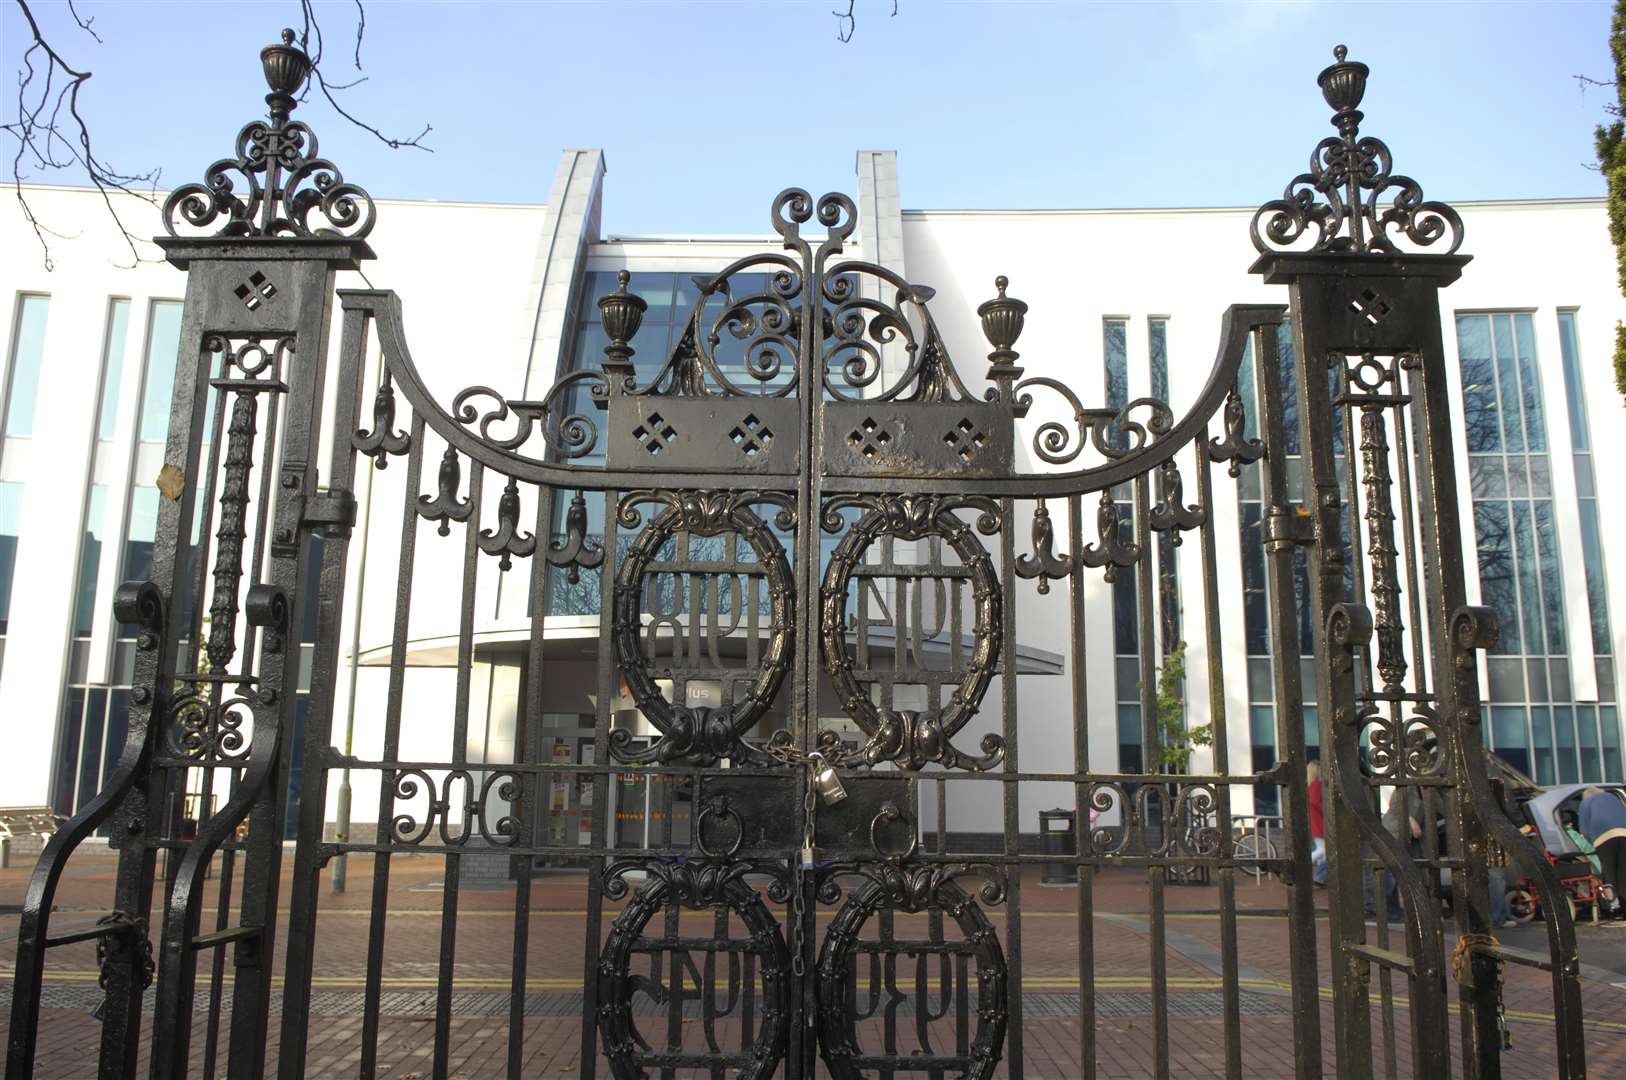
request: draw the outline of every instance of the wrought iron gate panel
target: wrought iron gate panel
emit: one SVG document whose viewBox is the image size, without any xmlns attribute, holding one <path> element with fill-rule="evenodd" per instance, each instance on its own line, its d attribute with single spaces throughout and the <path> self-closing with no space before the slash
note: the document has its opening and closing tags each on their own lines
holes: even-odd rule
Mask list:
<svg viewBox="0 0 1626 1080">
<path fill-rule="evenodd" d="M 309 65 L 289 33 L 263 53 L 272 117 L 241 132 L 236 154 L 169 198 L 167 255 L 190 273 L 152 579 L 119 590 L 119 617 L 139 628 L 130 737 L 109 785 L 46 847 L 25 899 L 6 1075 L 32 1076 L 46 947 L 98 940 L 106 995 L 100 1075 L 133 1077 L 153 968 L 152 1075 L 185 1077 L 200 1034 L 204 1074 L 257 1079 L 267 1069 L 275 921 L 289 918 L 276 1071 L 287 1080 L 306 1075 L 323 878 L 340 860 L 372 858 L 357 1075 L 380 1074 L 394 860 L 421 855 L 444 864 L 434 973 L 433 1075 L 451 1072 L 465 875 L 497 864 L 514 883 L 506 1072 L 524 1074 L 537 861 L 586 862 L 579 1075 L 840 1076 L 1020 1076 L 1024 1069 L 1023 873 L 1061 861 L 1076 889 L 1079 1061 L 1093 1078 L 1099 1014 L 1095 880 L 1109 870 L 1145 876 L 1153 1075 L 1172 1073 L 1166 889 L 1196 876 L 1218 879 L 1224 1071 L 1245 1076 L 1236 874 L 1270 870 L 1285 880 L 1295 1075 L 1324 1069 L 1293 559 L 1308 549 L 1321 743 L 1328 761 L 1334 1055 L 1338 1076 L 1372 1076 L 1370 969 L 1378 967 L 1386 1053 L 1394 1054 L 1392 972 L 1407 978 L 1416 1074 L 1450 1067 L 1441 871 L 1455 874 L 1456 933 L 1471 944 L 1458 991 L 1465 1072 L 1497 1076 L 1498 965 L 1533 961 L 1487 939 L 1486 857 L 1497 843 L 1544 889 L 1561 1072 L 1584 1075 L 1574 935 L 1550 868 L 1496 805 L 1479 736 L 1476 652 L 1494 640 L 1494 619 L 1465 603 L 1437 293 L 1464 265 L 1457 216 L 1391 170 L 1387 147 L 1357 133 L 1366 69 L 1342 56 L 1319 77 L 1339 132 L 1253 225 L 1260 273 L 1291 290 L 1294 392 L 1281 377 L 1285 305 L 1235 305 L 1224 314 L 1211 373 L 1181 415 L 1155 395 L 1094 405 L 1072 385 L 1017 366 L 1026 308 L 1002 276 L 977 312 L 990 345 L 984 390 L 955 364 L 931 314 L 932 289 L 843 254 L 856 214 L 847 197 L 785 190 L 770 211 L 783 246 L 695 280 L 699 296 L 678 343 L 647 380 L 631 361 L 645 305 L 627 286 L 597 299 L 609 343 L 602 366 L 565 375 L 538 401 L 472 385 L 443 404 L 413 362 L 395 293 L 334 289 L 334 274 L 368 258 L 373 202 L 317 153 L 314 133 L 289 115 Z M 1229 759 L 1214 466 L 1261 470 L 1273 653 L 1278 751 L 1273 768 L 1239 771 Z M 384 521 L 399 507 L 387 679 L 377 754 L 335 746 L 332 721 L 356 495 L 364 469 Z M 1092 754 L 1086 657 L 1093 598 L 1130 602 L 1140 715 L 1138 769 Z M 592 601 L 592 762 L 548 761 L 541 722 L 559 661 L 546 619 L 562 595 Z M 1072 768 L 1019 752 L 1045 729 L 1021 709 L 1018 627 L 1064 612 Z M 524 665 L 511 750 L 471 744 L 483 611 L 523 600 Z M 406 725 L 416 585 L 456 596 L 450 722 Z M 114 915 L 90 932 L 47 936 L 54 890 L 73 848 L 109 822 L 120 851 Z M 1188 636 L 1217 737 L 1206 756 L 1167 743 L 1156 683 Z M 278 896 L 301 653 L 296 630 L 315 612 L 293 884 Z M 1073 855 L 1038 854 L 1023 847 L 1021 794 L 1043 783 L 1073 790 Z M 1231 825 L 1239 785 L 1283 791 L 1287 852 L 1245 854 Z M 1405 899 L 1404 951 L 1391 947 L 1384 919 L 1369 943 L 1359 907 L 1369 853 Z M 581 775 L 593 795 L 587 844 L 557 843 L 547 831 L 550 786 Z M 378 782 L 372 835 L 325 835 L 333 774 L 346 801 L 354 775 Z M 609 817 L 623 775 L 660 790 L 661 819 L 629 843 Z M 1391 788 L 1430 825 L 1415 852 L 1379 816 L 1380 791 Z M 1182 632 L 1174 550 L 1191 544 L 1202 613 Z M 984 806 L 999 826 L 980 838 L 948 829 L 949 806 Z M 325 418 L 327 335 L 333 296 L 341 307 L 333 413 Z M 1302 420 L 1305 486 L 1290 484 L 1287 415 Z M 164 854 L 160 950 L 149 960 L 150 896 Z M 649 741 L 614 716 L 622 684 Z M 201 956 L 210 957 L 201 1033 L 193 1004 Z M 203 931 L 204 878 L 218 881 L 215 927 Z M 325 482 L 314 463 L 324 429 L 332 436 Z M 1450 254 L 1400 253 L 1408 247 L 1450 239 Z M 226 947 L 234 960 L 229 1022 L 224 1020 Z M 676 827 L 680 785 L 691 806 L 686 837 Z M 719 359 L 724 334 L 742 348 L 741 365 Z M 1241 392 L 1250 355 L 1259 401 Z"/>
</svg>

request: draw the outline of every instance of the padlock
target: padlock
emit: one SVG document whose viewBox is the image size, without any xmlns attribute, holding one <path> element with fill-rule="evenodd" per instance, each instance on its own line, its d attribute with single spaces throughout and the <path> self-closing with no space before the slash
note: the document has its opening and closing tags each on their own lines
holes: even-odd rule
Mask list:
<svg viewBox="0 0 1626 1080">
<path fill-rule="evenodd" d="M 845 789 L 834 769 L 819 754 L 815 753 L 810 756 L 810 764 L 813 769 L 813 782 L 815 789 L 823 802 L 831 806 L 844 800 L 847 796 Z"/>
</svg>

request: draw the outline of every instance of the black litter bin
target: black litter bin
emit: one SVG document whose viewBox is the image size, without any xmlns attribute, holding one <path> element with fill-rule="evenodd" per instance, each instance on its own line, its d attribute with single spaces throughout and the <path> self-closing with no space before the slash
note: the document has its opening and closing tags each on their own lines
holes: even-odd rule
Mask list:
<svg viewBox="0 0 1626 1080">
<path fill-rule="evenodd" d="M 1043 854 L 1051 856 L 1071 856 L 1076 855 L 1075 810 L 1057 808 L 1039 812 L 1041 849 Z M 1076 880 L 1073 864 L 1061 862 L 1045 863 L 1041 884 L 1074 884 Z"/>
</svg>

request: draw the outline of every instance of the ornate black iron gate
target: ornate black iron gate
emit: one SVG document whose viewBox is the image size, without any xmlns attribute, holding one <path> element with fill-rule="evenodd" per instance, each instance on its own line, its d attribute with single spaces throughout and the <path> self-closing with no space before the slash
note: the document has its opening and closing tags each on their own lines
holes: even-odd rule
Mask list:
<svg viewBox="0 0 1626 1080">
<path fill-rule="evenodd" d="M 443 407 L 414 367 L 393 293 L 341 290 L 329 464 L 319 476 L 334 274 L 371 257 L 372 200 L 318 155 L 314 133 L 289 115 L 309 65 L 289 35 L 263 53 L 272 117 L 242 130 L 236 154 L 169 198 L 165 251 L 189 278 L 152 580 L 124 586 L 118 609 L 139 635 L 129 740 L 109 785 L 49 845 L 30 884 L 20 938 L 7 1076 L 32 1075 L 47 948 L 97 940 L 104 990 L 100 1075 L 133 1077 L 146 1028 L 153 1076 L 262 1076 L 277 1017 L 276 1072 L 289 1080 L 307 1074 L 321 875 L 336 856 L 373 861 L 358 1075 L 379 1075 L 391 868 L 414 854 L 444 863 L 433 991 L 434 1075 L 450 1072 L 462 874 L 470 860 L 500 859 L 515 880 L 506 1072 L 523 1074 L 537 861 L 586 863 L 579 1073 L 769 1076 L 989 1076 L 1024 1072 L 1023 870 L 1059 858 L 1022 847 L 1020 792 L 1047 781 L 1073 790 L 1080 1071 L 1093 1076 L 1097 1015 L 1094 879 L 1107 867 L 1145 875 L 1154 1075 L 1171 1073 L 1165 889 L 1172 875 L 1212 874 L 1219 884 L 1224 1072 L 1244 1075 L 1235 874 L 1259 865 L 1285 878 L 1295 1075 L 1322 1074 L 1321 1009 L 1308 843 L 1300 666 L 1275 664 L 1278 765 L 1262 774 L 1233 768 L 1222 733 L 1207 772 L 1182 771 L 1161 754 L 1155 685 L 1164 647 L 1154 618 L 1158 554 L 1187 536 L 1198 549 L 1209 707 L 1221 733 L 1225 708 L 1213 514 L 1214 465 L 1261 469 L 1274 652 L 1297 657 L 1294 553 L 1307 547 L 1322 739 L 1329 767 L 1333 1026 L 1338 1076 L 1372 1076 L 1372 969 L 1393 1072 L 1393 975 L 1407 980 L 1415 1075 L 1445 1075 L 1451 1059 L 1441 872 L 1455 876 L 1462 1067 L 1471 1076 L 1498 1076 L 1498 968 L 1509 961 L 1551 968 L 1560 1073 L 1584 1075 L 1574 936 L 1549 867 L 1497 809 L 1480 747 L 1475 655 L 1496 633 L 1488 613 L 1465 606 L 1437 294 L 1464 265 L 1458 217 L 1391 170 L 1386 146 L 1356 132 L 1366 67 L 1339 59 L 1319 77 L 1339 132 L 1316 147 L 1311 169 L 1255 218 L 1256 272 L 1291 289 L 1291 338 L 1284 306 L 1231 307 L 1208 382 L 1181 417 L 1155 396 L 1091 407 L 1062 381 L 1024 375 L 1015 349 L 1027 310 L 1002 280 L 978 313 L 991 346 L 984 389 L 966 384 L 929 312 L 932 290 L 841 254 L 855 217 L 848 198 L 787 190 L 771 206 L 783 252 L 750 257 L 704 279 L 680 341 L 650 378 L 631 362 L 645 302 L 622 286 L 597 300 L 609 345 L 601 368 L 564 376 L 541 401 L 472 386 Z M 336 750 L 331 729 L 358 459 L 405 471 L 382 753 L 370 758 Z M 1140 772 L 1103 769 L 1085 733 L 1086 578 L 1095 571 L 1133 586 L 1142 719 Z M 458 544 L 455 704 L 442 757 L 404 756 L 402 716 L 419 545 Z M 496 759 L 470 741 L 477 606 L 492 581 L 527 565 L 525 679 L 513 753 Z M 1017 626 L 1053 581 L 1065 585 L 1074 756 L 1070 769 L 1021 759 Z M 589 598 L 596 620 L 592 761 L 552 764 L 541 751 L 552 597 L 566 586 Z M 113 914 L 92 930 L 49 936 L 53 895 L 68 854 L 99 828 L 121 853 Z M 1488 844 L 1505 848 L 1544 893 L 1550 954 L 1519 954 L 1488 940 L 1485 866 Z M 1230 825 L 1234 788 L 1270 784 L 1282 790 L 1288 854 L 1246 864 Z M 315 624 L 291 895 L 278 895 L 301 654 L 293 633 Z M 377 778 L 377 831 L 368 837 L 325 836 L 327 790 L 339 770 Z M 559 843 L 542 831 L 548 785 L 580 774 L 593 793 L 588 844 Z M 664 814 L 632 843 L 610 829 L 611 788 L 627 774 L 664 786 Z M 1376 811 L 1379 790 L 1394 788 L 1449 825 L 1418 854 L 1389 835 Z M 1406 912 L 1402 945 L 1362 921 L 1362 877 L 1396 877 Z M 995 791 L 995 844 L 964 843 L 947 829 L 948 808 L 973 791 Z M 189 780 L 226 799 L 188 835 L 174 807 Z M 1303 433 L 1303 491 L 1294 490 L 1282 436 L 1292 411 Z M 642 741 L 612 706 L 622 692 L 655 735 Z M 278 1007 L 272 968 L 280 912 L 288 934 Z M 1401 243 L 1450 245 L 1448 254 L 1401 254 Z M 1028 427 L 1037 472 L 1017 468 Z M 217 909 L 206 919 L 203 882 L 212 869 Z M 369 341 L 383 354 L 377 383 L 369 382 Z M 1283 389 L 1283 342 L 1298 390 Z M 1238 385 L 1247 362 L 1258 399 Z"/>
</svg>

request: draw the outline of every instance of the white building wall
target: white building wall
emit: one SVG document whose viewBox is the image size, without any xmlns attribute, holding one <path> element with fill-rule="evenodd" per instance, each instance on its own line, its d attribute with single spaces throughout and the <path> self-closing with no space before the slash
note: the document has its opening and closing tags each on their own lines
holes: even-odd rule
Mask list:
<svg viewBox="0 0 1626 1080">
<path fill-rule="evenodd" d="M 1172 404 L 1177 416 L 1189 406 L 1213 362 L 1221 313 L 1231 303 L 1286 302 L 1285 291 L 1251 277 L 1247 210 L 902 212 L 899 260 L 912 280 L 937 289 L 931 307 L 952 356 L 973 392 L 981 389 L 987 349 L 975 311 L 1002 272 L 1031 309 L 1019 348 L 1027 373 L 1063 379 L 1089 404 L 1102 400 L 1102 318 L 1127 318 L 1132 397 L 1147 387 L 1146 320 L 1167 316 Z M 13 718 L 0 765 L 0 805 L 44 802 L 69 650 L 68 631 L 95 417 L 92 397 L 110 296 L 131 299 L 130 356 L 139 356 L 150 300 L 182 296 L 182 276 L 160 262 L 120 269 L 121 250 L 92 192 L 38 187 L 30 192 L 42 218 L 80 225 L 79 238 L 52 242 L 57 271 L 46 274 L 20 214 L 0 214 L 0 286 L 9 344 L 20 292 L 52 294 L 39 422 L 27 448 L 0 454 L 0 475 L 28 480 L 4 668 L 0 672 L 0 714 Z M 774 250 L 773 238 L 594 241 L 602 158 L 576 162 L 592 177 L 564 249 L 542 242 L 551 235 L 545 207 L 382 202 L 372 243 L 380 257 L 341 284 L 400 292 L 414 360 L 443 404 L 473 382 L 538 399 L 547 391 L 547 357 L 536 355 L 539 311 L 558 322 L 569 314 L 539 303 L 535 286 L 555 270 L 664 269 L 707 274 L 750 250 Z M 1463 205 L 1471 265 L 1444 295 L 1447 362 L 1457 425 L 1462 518 L 1472 540 L 1452 311 L 1519 309 L 1534 312 L 1565 566 L 1565 601 L 1577 698 L 1595 694 L 1556 317 L 1560 308 L 1576 309 L 1604 537 L 1626 535 L 1626 503 L 1610 486 L 1611 467 L 1626 454 L 1610 366 L 1615 321 L 1625 316 L 1600 200 Z M 353 541 L 342 660 L 355 641 L 364 655 L 388 646 L 395 612 L 405 469 L 363 469 L 358 492 L 365 524 Z M 1236 773 L 1250 768 L 1246 653 L 1240 629 L 1241 573 L 1237 488 L 1221 468 L 1214 475 L 1214 515 L 1230 767 Z M 1111 590 L 1091 571 L 1085 598 L 1087 728 L 1092 770 L 1110 772 L 1118 767 Z M 1022 769 L 1066 771 L 1073 761 L 1071 679 L 1066 675 L 1023 677 L 1019 691 Z M 416 646 L 456 635 L 461 544 L 437 541 L 433 526 L 420 521 L 409 636 Z M 450 667 L 412 668 L 403 705 L 403 757 L 441 758 L 448 749 L 456 677 Z M 129 485 L 150 482 L 139 466 L 96 460 L 96 476 L 111 485 L 91 671 L 104 672 L 111 633 L 110 601 Z M 1201 566 L 1195 543 L 1178 549 L 1192 724 L 1207 721 Z M 1040 597 L 1029 584 L 1016 590 L 1019 645 L 1064 652 L 1069 630 L 1068 592 L 1064 581 Z M 364 758 L 381 753 L 388 668 L 357 667 L 352 748 Z M 955 784 L 948 823 L 954 831 L 998 831 L 999 783 Z M 494 574 L 482 571 L 478 630 L 499 636 L 525 624 L 520 604 L 497 613 Z M 1033 831 L 1039 809 L 1073 803 L 1067 785 L 1034 785 L 1022 791 L 1021 828 Z M 1608 580 L 1615 655 L 1626 653 L 1626 561 L 1618 560 Z M 129 439 L 138 395 L 128 362 L 116 443 Z M 1066 411 L 1040 397 L 1020 428 L 1028 437 L 1045 420 L 1071 421 Z M 347 726 L 351 668 L 342 663 L 333 724 L 337 743 Z M 997 684 L 963 746 L 1000 724 Z M 371 820 L 379 793 L 358 774 L 354 817 Z M 1051 501 L 1060 550 L 1068 550 L 1066 505 Z M 425 452 L 423 489 L 431 490 L 440 448 Z M 886 239 L 880 207 L 864 206 L 860 217 Z M 1094 504 L 1084 501 L 1084 537 L 1094 540 Z M 156 232 L 155 212 L 129 218 Z M 1474 564 L 1468 560 L 1470 599 L 1478 598 Z M 1248 792 L 1237 789 L 1235 811 L 1247 810 Z M 1022 468 L 1046 467 L 1023 449 Z M 1181 460 L 1194 501 L 1190 455 Z"/>
</svg>

